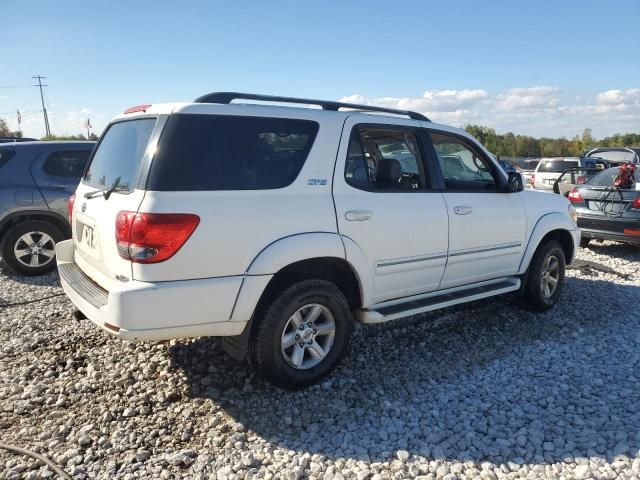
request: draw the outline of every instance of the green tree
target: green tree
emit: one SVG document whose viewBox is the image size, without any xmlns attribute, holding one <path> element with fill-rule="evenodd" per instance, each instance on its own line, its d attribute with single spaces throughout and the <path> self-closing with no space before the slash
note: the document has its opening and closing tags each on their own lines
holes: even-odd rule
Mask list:
<svg viewBox="0 0 640 480">
<path fill-rule="evenodd" d="M 14 136 L 14 132 L 10 130 L 8 124 L 4 119 L 0 119 L 0 136 Z"/>
</svg>

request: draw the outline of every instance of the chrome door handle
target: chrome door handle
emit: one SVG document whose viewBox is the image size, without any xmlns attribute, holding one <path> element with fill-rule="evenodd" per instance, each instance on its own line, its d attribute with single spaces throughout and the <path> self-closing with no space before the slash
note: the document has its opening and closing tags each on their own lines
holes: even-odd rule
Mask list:
<svg viewBox="0 0 640 480">
<path fill-rule="evenodd" d="M 463 206 L 458 206 L 454 207 L 454 213 L 458 215 L 467 215 L 472 213 L 472 207 L 467 205 L 461 205 Z"/>
<path fill-rule="evenodd" d="M 346 220 L 351 221 L 362 221 L 369 220 L 372 216 L 372 212 L 367 210 L 351 210 L 345 212 L 345 216 Z"/>
</svg>

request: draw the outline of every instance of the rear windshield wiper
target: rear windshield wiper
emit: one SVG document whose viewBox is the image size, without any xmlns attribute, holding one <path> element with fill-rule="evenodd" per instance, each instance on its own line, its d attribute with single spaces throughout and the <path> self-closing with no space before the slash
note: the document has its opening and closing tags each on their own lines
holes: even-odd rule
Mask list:
<svg viewBox="0 0 640 480">
<path fill-rule="evenodd" d="M 85 193 L 84 196 L 85 198 L 90 199 L 95 198 L 99 196 L 103 196 L 107 201 L 113 192 L 120 191 L 124 191 L 124 189 L 119 189 L 120 177 L 117 177 L 112 186 L 108 188 Z"/>
</svg>

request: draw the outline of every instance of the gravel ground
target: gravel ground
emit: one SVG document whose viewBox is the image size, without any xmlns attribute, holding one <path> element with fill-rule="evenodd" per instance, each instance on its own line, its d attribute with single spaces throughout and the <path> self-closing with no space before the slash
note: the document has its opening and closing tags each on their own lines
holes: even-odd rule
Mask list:
<svg viewBox="0 0 640 480">
<path fill-rule="evenodd" d="M 556 309 L 538 315 L 519 306 L 512 297 L 502 297 L 381 326 L 356 328 L 350 353 L 337 371 L 321 384 L 295 393 L 279 390 L 255 377 L 247 366 L 225 357 L 217 339 L 203 339 L 150 344 L 129 344 L 112 339 L 87 322 L 73 320 L 71 304 L 62 296 L 31 304 L 0 309 L 0 441 L 37 450 L 59 463 L 75 478 L 196 478 L 241 479 L 250 478 L 319 479 L 482 478 L 640 478 L 640 248 L 605 242 L 580 251 L 579 258 L 611 267 L 617 274 L 587 268 L 569 271 L 566 288 Z M 0 304 L 35 299 L 61 292 L 55 273 L 35 280 L 0 271 Z M 0 478 L 53 478 L 53 471 L 29 459 L 0 451 Z"/>
</svg>

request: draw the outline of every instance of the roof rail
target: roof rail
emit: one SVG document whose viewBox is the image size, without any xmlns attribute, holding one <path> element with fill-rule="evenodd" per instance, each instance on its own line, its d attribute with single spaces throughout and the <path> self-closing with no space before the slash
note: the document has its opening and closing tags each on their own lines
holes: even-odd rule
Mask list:
<svg viewBox="0 0 640 480">
<path fill-rule="evenodd" d="M 199 97 L 194 100 L 194 103 L 211 103 L 228 104 L 237 99 L 264 101 L 284 103 L 289 103 L 313 105 L 321 106 L 325 110 L 337 111 L 342 108 L 375 112 L 387 113 L 407 116 L 412 119 L 426 121 L 430 121 L 427 117 L 417 112 L 397 109 L 332 101 L 318 100 L 278 96 L 233 92 L 214 92 Z"/>
</svg>

